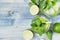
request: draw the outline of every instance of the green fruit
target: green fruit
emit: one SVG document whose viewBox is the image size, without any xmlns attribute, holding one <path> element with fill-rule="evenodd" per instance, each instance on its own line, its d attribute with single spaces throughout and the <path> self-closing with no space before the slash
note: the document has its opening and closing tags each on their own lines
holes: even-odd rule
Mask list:
<svg viewBox="0 0 60 40">
<path fill-rule="evenodd" d="M 53 26 L 53 31 L 57 33 L 60 33 L 60 23 L 55 23 Z"/>
</svg>

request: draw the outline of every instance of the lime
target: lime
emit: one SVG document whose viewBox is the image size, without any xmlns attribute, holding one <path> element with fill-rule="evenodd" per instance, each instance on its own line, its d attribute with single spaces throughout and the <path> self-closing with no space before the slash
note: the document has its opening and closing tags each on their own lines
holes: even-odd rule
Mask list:
<svg viewBox="0 0 60 40">
<path fill-rule="evenodd" d="M 53 31 L 57 33 L 60 33 L 60 23 L 55 23 L 53 26 Z"/>
<path fill-rule="evenodd" d="M 30 13 L 33 15 L 34 15 L 38 14 L 39 10 L 38 6 L 36 5 L 32 5 L 30 9 Z"/>
<path fill-rule="evenodd" d="M 23 36 L 25 40 L 31 40 L 33 37 L 33 32 L 29 30 L 25 30 L 23 33 Z"/>
</svg>

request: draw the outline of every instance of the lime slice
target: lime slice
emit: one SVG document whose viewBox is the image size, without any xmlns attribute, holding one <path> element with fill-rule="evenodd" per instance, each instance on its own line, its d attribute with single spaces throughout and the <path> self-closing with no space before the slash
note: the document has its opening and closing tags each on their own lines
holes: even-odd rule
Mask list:
<svg viewBox="0 0 60 40">
<path fill-rule="evenodd" d="M 25 40 L 31 40 L 33 38 L 33 34 L 30 30 L 26 30 L 23 32 L 23 36 Z"/>
<path fill-rule="evenodd" d="M 30 13 L 33 15 L 34 15 L 38 14 L 39 10 L 38 6 L 36 5 L 32 5 L 30 9 Z"/>
</svg>

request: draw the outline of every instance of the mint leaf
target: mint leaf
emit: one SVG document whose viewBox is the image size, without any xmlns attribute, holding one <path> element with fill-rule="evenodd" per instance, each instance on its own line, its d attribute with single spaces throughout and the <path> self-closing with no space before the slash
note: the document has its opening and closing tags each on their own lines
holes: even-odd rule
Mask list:
<svg viewBox="0 0 60 40">
<path fill-rule="evenodd" d="M 32 2 L 29 2 L 29 6 L 31 7 L 32 5 L 36 5 Z"/>
<path fill-rule="evenodd" d="M 46 36 L 47 36 L 49 40 L 52 40 L 52 33 L 53 35 L 52 30 L 51 32 L 50 30 L 46 32 Z"/>
<path fill-rule="evenodd" d="M 42 35 L 44 32 L 43 33 L 43 29 L 44 28 L 40 27 L 37 32 L 41 37 Z"/>
<path fill-rule="evenodd" d="M 31 0 L 34 4 L 39 5 L 39 0 Z"/>
</svg>

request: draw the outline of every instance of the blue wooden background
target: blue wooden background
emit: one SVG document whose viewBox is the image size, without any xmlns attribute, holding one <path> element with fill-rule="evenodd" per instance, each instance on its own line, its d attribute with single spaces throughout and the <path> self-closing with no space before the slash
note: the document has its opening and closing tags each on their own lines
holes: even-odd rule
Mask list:
<svg viewBox="0 0 60 40">
<path fill-rule="evenodd" d="M 29 7 L 27 3 L 28 3 L 28 0 L 25 0 L 25 1 L 24 0 L 0 0 L 0 40 L 25 40 L 23 39 L 22 33 L 25 29 L 30 29 L 31 28 L 30 23 L 31 23 L 33 16 L 30 14 L 30 12 L 29 12 Z M 60 16 L 52 17 L 53 20 L 52 20 L 52 22 L 60 22 Z M 40 40 L 40 36 L 37 33 L 33 40 Z M 59 40 L 60 36 L 56 37 L 57 36 L 57 34 L 54 34 L 54 36 L 53 36 L 53 40 Z M 12 16 L 9 16 L 9 13 L 8 12 L 10 10 L 14 11 L 14 14 Z M 60 35 L 59 33 L 58 35 Z M 56 38 L 55 37 L 56 37 Z"/>
</svg>

